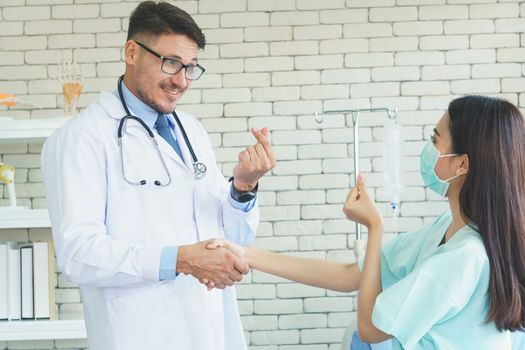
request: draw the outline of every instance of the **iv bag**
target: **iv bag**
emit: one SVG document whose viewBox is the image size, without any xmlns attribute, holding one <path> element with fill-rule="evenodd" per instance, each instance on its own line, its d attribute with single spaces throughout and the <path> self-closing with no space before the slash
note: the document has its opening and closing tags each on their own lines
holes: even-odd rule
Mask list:
<svg viewBox="0 0 525 350">
<path fill-rule="evenodd" d="M 392 208 L 396 217 L 399 211 L 400 197 L 404 186 L 403 181 L 403 172 L 402 168 L 403 156 L 403 143 L 400 126 L 395 119 L 391 119 L 389 118 L 383 129 L 383 147 L 383 159 L 384 187 L 385 193 L 390 202 Z"/>
</svg>

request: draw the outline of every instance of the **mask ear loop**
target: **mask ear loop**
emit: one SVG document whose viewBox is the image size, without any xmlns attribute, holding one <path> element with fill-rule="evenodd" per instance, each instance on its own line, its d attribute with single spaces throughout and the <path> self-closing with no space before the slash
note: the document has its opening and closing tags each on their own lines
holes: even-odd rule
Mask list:
<svg viewBox="0 0 525 350">
<path fill-rule="evenodd" d="M 447 154 L 445 155 L 439 155 L 438 158 L 451 157 L 456 156 L 460 156 L 460 154 Z"/>
<path fill-rule="evenodd" d="M 457 173 L 461 170 L 460 169 L 459 167 L 456 171 L 456 175 L 453 176 L 447 179 L 446 179 L 442 181 L 448 182 L 465 174 L 459 174 Z M 446 155 L 440 155 L 439 158 L 444 157 L 461 156 L 461 154 L 450 154 Z"/>
<path fill-rule="evenodd" d="M 454 179 L 460 177 L 458 176 L 462 176 L 459 174 L 458 174 L 454 175 L 454 176 L 444 180 L 442 181 L 449 182 Z"/>
</svg>

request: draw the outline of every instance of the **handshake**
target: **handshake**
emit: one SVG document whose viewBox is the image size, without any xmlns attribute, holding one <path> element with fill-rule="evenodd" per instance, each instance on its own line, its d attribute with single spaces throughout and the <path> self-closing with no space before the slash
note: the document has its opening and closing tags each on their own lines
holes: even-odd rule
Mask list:
<svg viewBox="0 0 525 350">
<path fill-rule="evenodd" d="M 214 288 L 223 289 L 242 280 L 243 276 L 251 268 L 301 283 L 328 289 L 340 291 L 352 291 L 359 288 L 359 271 L 356 264 L 341 264 L 322 260 L 297 257 L 272 252 L 257 248 L 253 246 L 243 247 L 224 239 L 212 239 L 194 244 L 179 247 L 177 259 L 177 272 L 191 275 L 210 290 Z M 368 194 L 363 176 L 359 174 L 357 184 L 349 193 L 343 207 L 343 212 L 348 219 L 359 223 L 368 227 L 369 235 L 382 231 L 383 220 L 381 214 Z M 338 279 L 334 279 L 333 276 L 342 276 Z"/>
<path fill-rule="evenodd" d="M 193 244 L 180 247 L 177 258 L 177 272 L 191 275 L 197 279 L 210 290 L 214 288 L 223 289 L 236 283 L 241 281 L 244 274 L 247 274 L 250 268 L 246 260 L 246 253 L 249 248 L 242 247 L 232 242 L 222 239 L 213 239 Z"/>
</svg>

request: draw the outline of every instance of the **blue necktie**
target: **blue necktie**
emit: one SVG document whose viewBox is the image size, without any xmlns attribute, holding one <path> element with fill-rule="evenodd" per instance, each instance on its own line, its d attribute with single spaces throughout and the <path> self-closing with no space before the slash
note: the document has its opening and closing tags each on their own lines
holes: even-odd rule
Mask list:
<svg viewBox="0 0 525 350">
<path fill-rule="evenodd" d="M 168 117 L 164 114 L 159 114 L 155 124 L 155 126 L 160 136 L 168 142 L 176 152 L 182 160 L 182 154 L 179 146 L 177 141 L 174 137 L 172 133 L 171 128 L 168 123 Z"/>
</svg>

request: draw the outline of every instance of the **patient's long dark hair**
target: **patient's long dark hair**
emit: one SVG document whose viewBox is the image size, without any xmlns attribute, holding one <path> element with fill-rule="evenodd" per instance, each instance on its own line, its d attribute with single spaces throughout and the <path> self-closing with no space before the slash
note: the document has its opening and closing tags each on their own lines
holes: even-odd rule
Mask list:
<svg viewBox="0 0 525 350">
<path fill-rule="evenodd" d="M 467 154 L 469 162 L 469 169 L 459 196 L 460 207 L 463 216 L 467 221 L 477 225 L 488 255 L 490 266 L 490 277 L 489 288 L 490 308 L 487 318 L 487 322 L 494 321 L 498 330 L 516 330 L 525 328 L 525 121 L 518 108 L 511 103 L 501 99 L 481 96 L 465 96 L 452 101 L 448 108 L 454 153 Z"/>
</svg>

